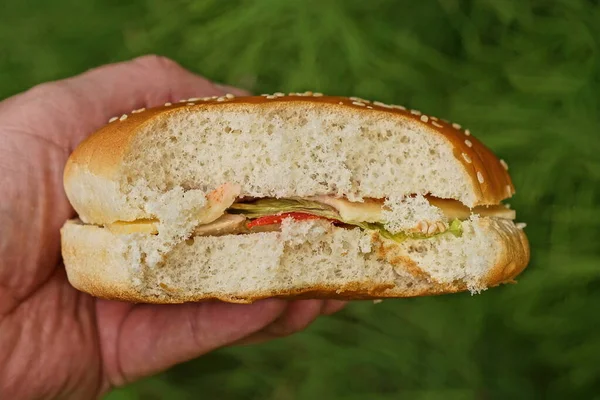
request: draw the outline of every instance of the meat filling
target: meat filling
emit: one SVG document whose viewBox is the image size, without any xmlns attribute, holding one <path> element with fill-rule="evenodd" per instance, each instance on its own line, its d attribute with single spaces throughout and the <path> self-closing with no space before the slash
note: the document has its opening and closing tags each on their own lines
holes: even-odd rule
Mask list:
<svg viewBox="0 0 600 400">
<path fill-rule="evenodd" d="M 461 222 L 474 214 L 482 216 L 511 219 L 515 218 L 515 212 L 503 205 L 483 206 L 471 209 L 454 200 L 426 197 L 429 204 L 441 210 L 445 220 L 427 221 L 421 220 L 405 232 L 391 234 L 387 231 L 382 220 L 384 201 L 375 199 L 358 203 L 334 197 L 321 196 L 304 199 L 236 199 L 232 196 L 226 196 L 217 191 L 218 195 L 209 196 L 209 215 L 204 216 L 193 232 L 194 236 L 217 236 L 279 231 L 283 220 L 289 218 L 296 220 L 320 219 L 342 227 L 353 228 L 358 227 L 364 229 L 379 231 L 382 236 L 398 240 L 408 237 L 425 238 L 448 232 L 458 235 L 462 233 Z M 157 234 L 158 230 L 154 219 L 128 222 L 119 222 L 106 226 L 115 233 L 144 233 Z M 217 217 L 216 213 L 220 211 L 221 215 Z"/>
</svg>

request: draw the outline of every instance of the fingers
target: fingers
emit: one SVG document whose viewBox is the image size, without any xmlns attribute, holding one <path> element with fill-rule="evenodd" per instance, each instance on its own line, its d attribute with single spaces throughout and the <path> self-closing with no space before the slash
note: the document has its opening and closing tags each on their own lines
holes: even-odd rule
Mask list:
<svg viewBox="0 0 600 400">
<path fill-rule="evenodd" d="M 94 122 L 100 125 L 105 124 L 110 117 L 120 115 L 142 107 L 153 107 L 169 102 L 176 102 L 182 99 L 217 95 L 221 95 L 231 91 L 238 95 L 247 94 L 241 90 L 215 84 L 204 78 L 192 73 L 170 59 L 153 55 L 138 58 L 128 62 L 119 63 L 96 68 L 81 75 L 70 79 L 64 82 L 70 87 L 82 98 L 88 99 L 93 113 Z"/>
<path fill-rule="evenodd" d="M 263 330 L 262 332 L 274 338 L 287 336 L 291 334 L 302 330 L 309 326 L 321 313 L 321 311 L 324 305 L 324 301 L 320 300 L 298 300 L 290 302 L 285 312 L 277 319 Z"/>
<path fill-rule="evenodd" d="M 113 353 L 107 353 L 105 364 L 114 366 L 107 372 L 112 385 L 121 385 L 139 378 L 159 372 L 171 366 L 191 359 L 239 340 L 258 331 L 276 320 L 286 308 L 286 302 L 279 300 L 269 299 L 246 305 L 227 304 L 219 302 L 177 305 L 137 305 L 117 327 L 118 331 L 109 332 L 105 331 L 100 334 L 110 342 L 112 338 L 116 343 Z M 104 327 L 99 320 L 99 328 Z"/>
<path fill-rule="evenodd" d="M 305 329 L 320 315 L 333 313 L 342 309 L 346 302 L 331 300 L 300 300 L 288 302 L 282 300 L 268 299 L 249 305 L 237 305 L 217 302 L 168 306 L 150 305 L 142 305 L 132 308 L 127 317 L 117 318 L 109 313 L 115 310 L 119 311 L 118 303 L 110 302 L 114 307 L 99 307 L 99 325 L 101 338 L 104 343 L 116 343 L 116 346 L 104 346 L 105 366 L 110 367 L 107 373 L 112 384 L 118 386 L 139 378 L 157 373 L 174 365 L 194 358 L 223 346 L 233 344 L 253 344 L 287 336 Z M 110 331 L 102 322 L 103 318 L 123 320 Z M 101 310 L 106 310 L 105 316 Z"/>
<path fill-rule="evenodd" d="M 330 315 L 341 310 L 347 302 L 335 300 L 299 300 L 289 303 L 287 308 L 278 319 L 260 331 L 253 334 L 235 343 L 239 345 L 258 344 L 266 341 L 291 335 L 305 329 L 321 315 Z"/>
<path fill-rule="evenodd" d="M 250 92 L 246 91 L 246 90 L 227 85 L 220 84 L 218 83 L 214 83 L 215 86 L 220 89 L 222 93 L 229 93 L 233 94 L 237 96 L 246 96 L 250 95 Z"/>
<path fill-rule="evenodd" d="M 322 310 L 322 314 L 325 315 L 331 315 L 340 311 L 344 308 L 347 303 L 346 301 L 336 300 L 328 300 L 325 304 Z"/>
<path fill-rule="evenodd" d="M 111 117 L 121 115 L 143 107 L 151 107 L 188 98 L 221 95 L 229 92 L 238 95 L 247 95 L 245 91 L 231 87 L 216 84 L 185 69 L 172 60 L 155 55 L 141 57 L 131 61 L 112 64 L 96 68 L 69 79 L 39 85 L 18 97 L 17 105 L 23 106 L 35 103 L 52 114 L 56 127 L 47 130 L 61 136 L 55 139 L 71 148 L 78 144 L 84 137 L 105 124 Z"/>
</svg>

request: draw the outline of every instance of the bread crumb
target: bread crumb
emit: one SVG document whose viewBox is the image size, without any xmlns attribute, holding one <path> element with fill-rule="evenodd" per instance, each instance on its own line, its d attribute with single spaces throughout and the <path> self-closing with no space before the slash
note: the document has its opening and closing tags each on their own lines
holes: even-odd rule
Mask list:
<svg viewBox="0 0 600 400">
<path fill-rule="evenodd" d="M 384 204 L 383 218 L 385 222 L 385 228 L 392 233 L 397 233 L 410 230 L 417 226 L 420 221 L 424 221 L 435 222 L 444 220 L 444 215 L 441 209 L 431 205 L 423 195 L 417 195 L 413 197 L 405 196 L 388 198 Z"/>
</svg>

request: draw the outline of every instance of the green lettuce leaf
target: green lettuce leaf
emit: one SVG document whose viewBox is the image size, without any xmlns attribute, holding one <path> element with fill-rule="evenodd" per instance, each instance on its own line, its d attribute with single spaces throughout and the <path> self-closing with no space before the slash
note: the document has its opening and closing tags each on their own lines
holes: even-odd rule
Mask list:
<svg viewBox="0 0 600 400">
<path fill-rule="evenodd" d="M 380 223 L 358 222 L 352 222 L 344 221 L 333 207 L 314 201 L 299 199 L 287 199 L 265 198 L 246 203 L 234 203 L 228 210 L 229 213 L 238 214 L 242 214 L 250 219 L 254 219 L 266 216 L 292 212 L 301 212 L 339 221 L 345 224 L 359 227 L 365 230 L 378 231 L 381 236 L 388 239 L 400 242 L 409 238 L 414 239 L 428 239 L 442 234 L 451 233 L 458 237 L 462 235 L 462 225 L 461 221 L 457 219 L 453 220 L 446 232 L 429 235 L 417 233 L 408 233 L 402 232 L 394 234 L 385 229 L 384 224 Z"/>
<path fill-rule="evenodd" d="M 248 218 L 253 219 L 271 215 L 292 212 L 301 212 L 341 221 L 340 216 L 334 208 L 318 202 L 301 199 L 286 199 L 266 198 L 247 203 L 234 203 L 227 212 L 234 213 L 243 214 Z"/>
</svg>

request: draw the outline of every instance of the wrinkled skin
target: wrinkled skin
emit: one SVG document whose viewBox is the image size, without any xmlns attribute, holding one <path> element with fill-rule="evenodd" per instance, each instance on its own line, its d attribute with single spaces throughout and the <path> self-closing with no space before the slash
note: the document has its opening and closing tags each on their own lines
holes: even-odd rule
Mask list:
<svg viewBox="0 0 600 400">
<path fill-rule="evenodd" d="M 98 397 L 113 387 L 124 384 L 227 345 L 258 342 L 291 334 L 308 326 L 318 315 L 334 313 L 343 306 L 343 302 L 310 300 L 289 302 L 271 299 L 248 305 L 208 303 L 163 306 L 157 305 L 138 305 L 95 299 L 74 289 L 69 285 L 61 262 L 59 228 L 74 213 L 63 192 L 62 181 L 63 167 L 71 151 L 87 135 L 105 124 L 110 117 L 143 107 L 149 107 L 190 97 L 221 95 L 227 92 L 242 94 L 240 90 L 216 85 L 185 70 L 170 60 L 155 56 L 147 56 L 129 62 L 105 66 L 66 80 L 44 84 L 0 103 L 0 398 L 37 399 Z"/>
</svg>

